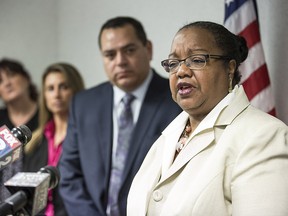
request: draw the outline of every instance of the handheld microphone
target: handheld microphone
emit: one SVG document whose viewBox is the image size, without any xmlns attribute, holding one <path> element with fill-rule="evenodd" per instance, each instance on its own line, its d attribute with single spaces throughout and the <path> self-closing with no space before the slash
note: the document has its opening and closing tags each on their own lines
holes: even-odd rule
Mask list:
<svg viewBox="0 0 288 216">
<path fill-rule="evenodd" d="M 7 188 L 13 195 L 6 199 L 0 206 L 0 216 L 5 216 L 11 214 L 13 215 L 20 212 L 25 215 L 29 215 L 33 216 L 37 214 L 47 206 L 48 189 L 52 189 L 56 187 L 60 179 L 60 174 L 59 170 L 55 167 L 51 166 L 45 166 L 36 173 L 30 172 L 20 172 L 18 173 L 6 182 L 4 184 Z"/>
<path fill-rule="evenodd" d="M 10 131 L 7 126 L 3 125 L 5 126 L 0 127 L 0 170 L 6 167 L 11 163 L 20 158 L 22 149 L 21 146 L 26 144 L 30 141 L 32 137 L 32 133 L 29 128 L 25 125 L 22 125 L 18 127 L 14 128 Z"/>
</svg>

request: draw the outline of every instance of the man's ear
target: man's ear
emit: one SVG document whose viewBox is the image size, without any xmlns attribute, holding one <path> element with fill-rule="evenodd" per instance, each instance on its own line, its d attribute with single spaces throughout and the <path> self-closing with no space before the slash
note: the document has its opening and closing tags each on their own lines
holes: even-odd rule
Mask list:
<svg viewBox="0 0 288 216">
<path fill-rule="evenodd" d="M 150 60 L 152 60 L 153 54 L 153 45 L 151 41 L 149 40 L 147 40 L 146 46 L 147 50 Z"/>
</svg>

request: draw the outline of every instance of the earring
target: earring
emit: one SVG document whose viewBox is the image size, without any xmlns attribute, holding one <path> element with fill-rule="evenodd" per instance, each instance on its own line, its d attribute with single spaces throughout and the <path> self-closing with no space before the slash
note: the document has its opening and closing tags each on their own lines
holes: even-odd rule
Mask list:
<svg viewBox="0 0 288 216">
<path fill-rule="evenodd" d="M 229 77 L 229 85 L 228 92 L 231 93 L 233 89 L 233 82 L 232 84 L 233 80 L 230 75 Z"/>
</svg>

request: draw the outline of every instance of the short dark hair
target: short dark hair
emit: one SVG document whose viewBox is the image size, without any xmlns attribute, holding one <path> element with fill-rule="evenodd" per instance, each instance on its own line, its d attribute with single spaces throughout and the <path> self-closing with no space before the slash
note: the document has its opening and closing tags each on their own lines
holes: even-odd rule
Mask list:
<svg viewBox="0 0 288 216">
<path fill-rule="evenodd" d="M 222 25 L 213 22 L 205 21 L 198 21 L 186 25 L 179 29 L 178 33 L 179 32 L 184 29 L 192 28 L 194 27 L 207 30 L 208 31 L 213 35 L 217 46 L 223 51 L 222 55 L 228 56 L 232 61 L 233 58 L 236 62 L 236 67 L 234 75 L 233 84 L 233 86 L 239 83 L 241 79 L 241 75 L 238 68 L 241 63 L 247 58 L 248 54 L 248 49 L 246 41 L 244 37 L 236 35 L 231 32 Z"/>
<path fill-rule="evenodd" d="M 105 29 L 122 27 L 126 25 L 131 25 L 134 29 L 136 34 L 139 39 L 143 44 L 144 45 L 146 45 L 147 41 L 147 37 L 144 28 L 140 22 L 134 18 L 130 17 L 116 17 L 106 21 L 102 26 L 98 36 L 98 43 L 100 50 L 101 48 L 101 36 L 103 32 Z"/>
<path fill-rule="evenodd" d="M 29 93 L 31 100 L 35 101 L 36 103 L 38 100 L 38 92 L 36 86 L 32 81 L 29 73 L 26 69 L 21 62 L 18 61 L 13 59 L 3 58 L 0 62 L 0 70 L 6 71 L 6 72 L 15 74 L 19 74 L 27 79 L 29 83 Z"/>
</svg>

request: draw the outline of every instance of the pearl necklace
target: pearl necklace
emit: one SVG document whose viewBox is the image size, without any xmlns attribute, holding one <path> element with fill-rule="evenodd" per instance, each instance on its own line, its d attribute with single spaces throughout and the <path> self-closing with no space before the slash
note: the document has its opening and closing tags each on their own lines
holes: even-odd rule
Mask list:
<svg viewBox="0 0 288 216">
<path fill-rule="evenodd" d="M 188 120 L 186 124 L 185 128 L 182 133 L 176 146 L 176 150 L 178 154 L 184 147 L 185 146 L 191 132 L 192 131 L 189 119 Z"/>
</svg>

